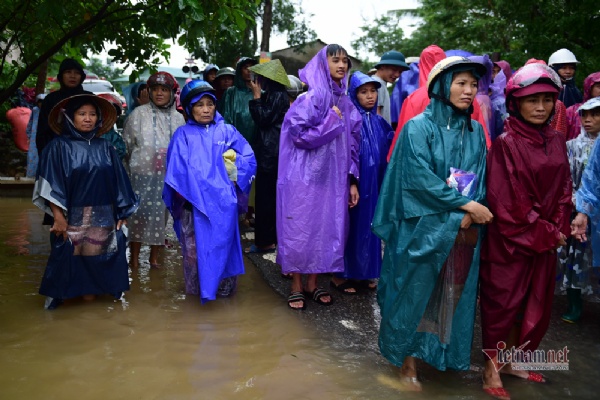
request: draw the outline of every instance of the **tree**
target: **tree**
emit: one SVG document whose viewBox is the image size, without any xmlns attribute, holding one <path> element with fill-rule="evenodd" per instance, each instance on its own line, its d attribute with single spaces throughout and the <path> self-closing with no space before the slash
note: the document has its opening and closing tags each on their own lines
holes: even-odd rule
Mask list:
<svg viewBox="0 0 600 400">
<path fill-rule="evenodd" d="M 257 29 L 261 24 L 261 34 L 260 51 L 270 51 L 270 38 L 272 31 L 283 34 L 287 34 L 288 45 L 293 46 L 302 44 L 312 41 L 316 36 L 315 32 L 308 27 L 307 19 L 311 15 L 305 15 L 301 6 L 301 0 L 259 0 L 259 6 L 252 10 L 246 10 L 247 14 L 252 14 L 254 18 L 246 27 L 242 35 L 227 37 L 218 37 L 211 41 L 204 38 L 198 40 L 194 33 L 190 31 L 180 38 L 179 44 L 190 49 L 196 49 L 193 53 L 195 57 L 215 63 L 220 66 L 234 66 L 239 56 L 254 56 L 259 48 Z"/>
<path fill-rule="evenodd" d="M 372 23 L 364 20 L 364 25 L 360 27 L 363 35 L 350 44 L 357 54 L 362 50 L 380 56 L 387 51 L 392 50 L 400 50 L 403 42 L 403 31 L 401 27 L 401 20 L 405 13 L 400 10 L 394 10 L 378 18 Z M 363 68 L 367 67 L 363 64 Z"/>
<path fill-rule="evenodd" d="M 108 64 L 109 62 L 105 63 L 99 58 L 95 57 L 91 57 L 88 61 L 86 67 L 89 71 L 95 73 L 99 77 L 106 80 L 111 81 L 120 77 L 123 73 L 123 69 L 114 67 Z"/>
<path fill-rule="evenodd" d="M 396 37 L 396 48 L 405 54 L 416 55 L 429 45 L 436 44 L 445 49 L 462 49 L 478 54 L 499 52 L 501 57 L 510 62 L 513 67 L 522 66 L 530 57 L 545 60 L 556 50 L 565 47 L 573 51 L 581 62 L 577 76 L 580 81 L 591 72 L 597 70 L 600 63 L 600 17 L 597 0 L 521 0 L 517 2 L 510 0 L 422 0 L 420 8 L 413 10 L 399 10 L 398 14 L 422 18 L 422 22 L 410 38 Z M 355 42 L 374 42 L 365 36 L 373 32 L 363 30 L 364 35 Z M 381 16 L 373 25 L 381 23 Z"/>
<path fill-rule="evenodd" d="M 168 59 L 169 55 L 165 39 L 177 38 L 182 31 L 192 31 L 196 36 L 210 42 L 218 38 L 224 40 L 239 36 L 255 16 L 260 0 L 88 0 L 61 2 L 59 7 L 53 0 L 2 0 L 3 8 L 0 18 L 0 104 L 10 97 L 32 73 L 59 52 L 79 58 L 88 51 L 95 55 L 105 49 L 107 43 L 114 43 L 117 47 L 108 51 L 113 61 L 133 66 L 136 70 L 155 69 L 162 58 Z M 16 59 L 9 58 L 12 52 L 19 53 Z"/>
</svg>

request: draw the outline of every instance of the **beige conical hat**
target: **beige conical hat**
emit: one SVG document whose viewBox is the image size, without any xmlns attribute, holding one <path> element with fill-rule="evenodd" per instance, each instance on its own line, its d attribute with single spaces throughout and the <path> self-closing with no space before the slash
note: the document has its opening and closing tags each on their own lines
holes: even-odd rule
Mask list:
<svg viewBox="0 0 600 400">
<path fill-rule="evenodd" d="M 286 72 L 284 68 L 279 59 L 275 59 L 268 62 L 261 64 L 257 64 L 249 68 L 253 72 L 257 74 L 265 77 L 281 84 L 286 87 L 290 87 L 291 85 Z"/>
<path fill-rule="evenodd" d="M 61 135 L 64 122 L 64 118 L 63 113 L 68 103 L 75 98 L 89 98 L 90 101 L 98 106 L 102 120 L 102 125 L 96 135 L 98 137 L 109 131 L 114 125 L 117 119 L 116 110 L 112 104 L 107 100 L 93 94 L 79 94 L 67 98 L 61 101 L 51 109 L 48 119 L 48 123 L 51 129 L 57 134 Z"/>
</svg>

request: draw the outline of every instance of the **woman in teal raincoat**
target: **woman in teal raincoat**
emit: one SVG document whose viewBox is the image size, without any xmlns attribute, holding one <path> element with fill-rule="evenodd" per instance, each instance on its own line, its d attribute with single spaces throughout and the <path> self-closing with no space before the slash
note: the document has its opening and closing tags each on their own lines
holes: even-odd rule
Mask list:
<svg viewBox="0 0 600 400">
<path fill-rule="evenodd" d="M 427 87 L 431 101 L 424 112 L 409 121 L 402 130 L 398 146 L 394 150 L 382 186 L 372 226 L 374 231 L 386 244 L 378 295 L 381 317 L 379 344 L 381 352 L 392 364 L 401 367 L 400 376 L 410 390 L 421 390 L 416 371 L 416 358 L 422 359 L 439 370 L 453 369 L 464 370 L 469 368 L 478 275 L 480 224 L 490 223 L 492 215 L 487 208 L 479 203 L 485 198 L 485 170 L 486 142 L 482 126 L 470 118 L 478 80 L 485 72 L 485 66 L 462 57 L 453 56 L 438 62 L 429 74 Z"/>
</svg>

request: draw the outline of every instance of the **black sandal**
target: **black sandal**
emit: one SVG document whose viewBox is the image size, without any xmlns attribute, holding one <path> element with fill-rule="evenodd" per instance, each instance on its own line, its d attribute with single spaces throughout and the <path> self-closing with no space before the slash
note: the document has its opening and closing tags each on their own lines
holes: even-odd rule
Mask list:
<svg viewBox="0 0 600 400">
<path fill-rule="evenodd" d="M 309 295 L 312 299 L 312 300 L 321 305 L 326 306 L 330 306 L 333 302 L 333 298 L 330 294 L 330 293 L 323 289 L 317 287 L 311 292 L 305 292 L 305 294 Z M 322 298 L 329 296 L 331 301 L 327 302 L 323 301 Z"/>
<path fill-rule="evenodd" d="M 292 292 L 288 297 L 288 307 L 294 310 L 305 310 L 306 306 L 306 302 L 305 295 L 301 292 Z M 302 306 L 300 307 L 294 307 L 290 304 L 292 303 L 298 302 L 302 301 Z"/>
</svg>

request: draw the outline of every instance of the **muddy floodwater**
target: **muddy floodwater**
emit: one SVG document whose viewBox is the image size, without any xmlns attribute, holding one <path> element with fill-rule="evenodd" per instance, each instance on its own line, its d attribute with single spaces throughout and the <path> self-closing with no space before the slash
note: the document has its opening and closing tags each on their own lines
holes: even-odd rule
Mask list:
<svg viewBox="0 0 600 400">
<path fill-rule="evenodd" d="M 305 315 L 288 309 L 283 298 L 269 287 L 254 265 L 246 260 L 246 274 L 240 278 L 238 292 L 233 298 L 217 300 L 201 306 L 197 297 L 185 296 L 179 246 L 164 250 L 161 269 L 149 269 L 147 248 L 142 249 L 140 270 L 131 271 L 131 289 L 122 301 L 115 301 L 109 296 L 99 298 L 92 302 L 72 301 L 53 311 L 43 310 L 44 298 L 37 293 L 49 250 L 48 228 L 41 226 L 42 213 L 28 199 L 0 199 L 0 400 L 33 399 L 55 400 L 74 399 L 373 399 L 488 399 L 480 390 L 479 370 L 476 366 L 471 373 L 425 371 L 425 392 L 418 394 L 402 392 L 396 385 L 394 369 L 374 350 L 349 351 L 335 339 L 317 332 L 312 321 Z M 600 334 L 594 342 L 579 344 L 581 350 L 597 353 L 590 360 L 574 357 L 569 372 L 552 372 L 553 386 L 511 382 L 513 398 L 594 398 L 595 391 L 589 385 L 600 377 L 598 359 Z M 573 379 L 580 381 L 571 385 Z"/>
</svg>

